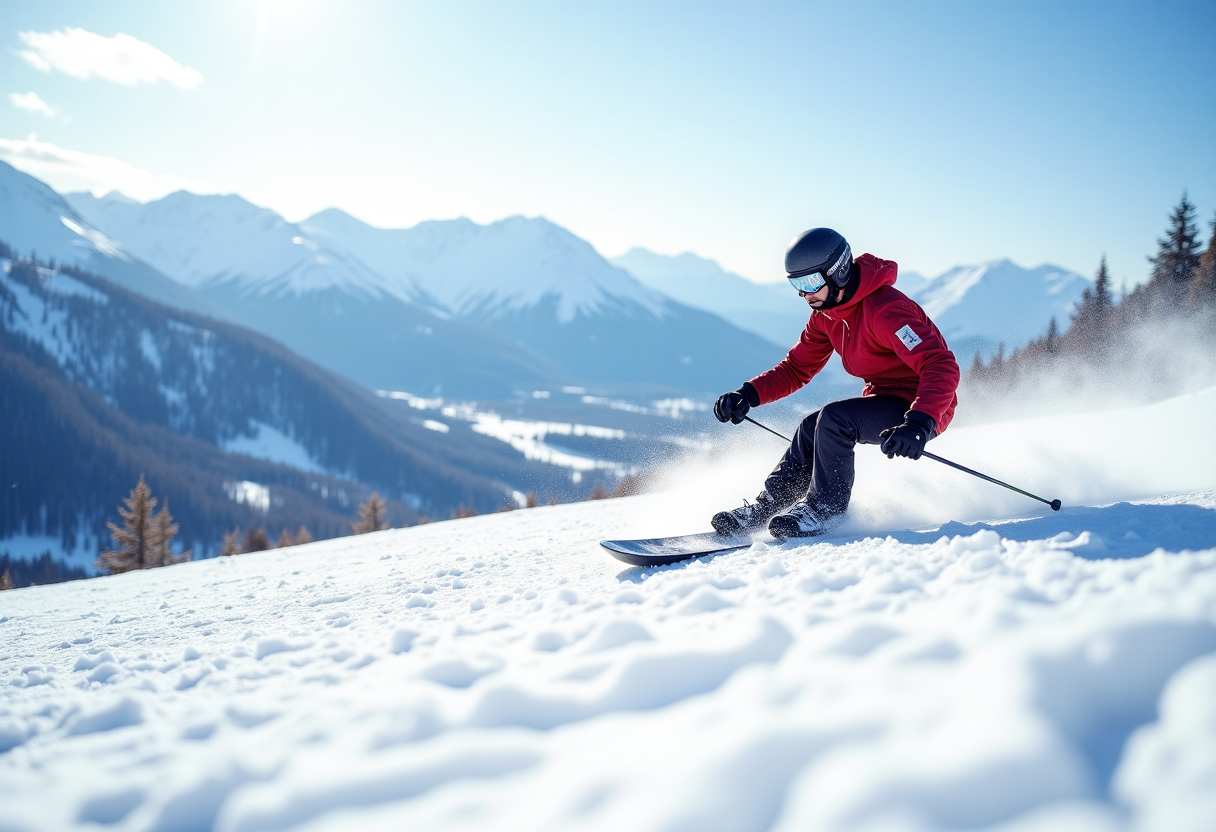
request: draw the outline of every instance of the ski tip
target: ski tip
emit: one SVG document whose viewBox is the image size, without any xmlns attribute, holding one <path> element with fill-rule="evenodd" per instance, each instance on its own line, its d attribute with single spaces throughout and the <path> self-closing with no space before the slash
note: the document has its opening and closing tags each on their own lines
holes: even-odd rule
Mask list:
<svg viewBox="0 0 1216 832">
<path fill-rule="evenodd" d="M 1061 501 L 1059 499 L 1055 499 L 1050 502 L 1051 508 L 1055 511 L 1059 511 L 1062 505 Z"/>
</svg>

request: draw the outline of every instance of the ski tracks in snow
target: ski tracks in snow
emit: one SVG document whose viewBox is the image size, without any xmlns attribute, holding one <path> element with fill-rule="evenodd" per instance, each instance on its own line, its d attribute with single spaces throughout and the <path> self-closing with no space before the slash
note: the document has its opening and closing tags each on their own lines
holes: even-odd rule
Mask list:
<svg viewBox="0 0 1216 832">
<path fill-rule="evenodd" d="M 673 497 L 660 495 L 493 515 L 0 595 L 0 827 L 10 831 L 110 827 L 123 830 L 560 829 L 714 830 L 1059 828 L 1104 830 L 1210 828 L 1216 809 L 1216 549 L 1166 551 L 1195 537 L 1166 516 L 1115 507 L 1078 512 L 1074 529 L 1049 520 L 764 547 L 667 567 L 623 570 L 595 545 L 600 537 L 646 532 L 646 519 Z M 1210 493 L 1172 501 L 1185 525 L 1213 507 Z M 1098 560 L 1101 536 L 1119 542 L 1121 559 Z"/>
</svg>

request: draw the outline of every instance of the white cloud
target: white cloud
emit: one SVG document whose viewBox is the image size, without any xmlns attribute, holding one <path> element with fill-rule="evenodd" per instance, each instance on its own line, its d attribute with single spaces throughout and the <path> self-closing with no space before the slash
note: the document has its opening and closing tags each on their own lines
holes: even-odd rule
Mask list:
<svg viewBox="0 0 1216 832">
<path fill-rule="evenodd" d="M 30 65 L 44 72 L 58 70 L 76 78 L 87 79 L 94 75 L 100 78 L 122 84 L 154 83 L 161 80 L 183 89 L 193 89 L 203 82 L 203 75 L 195 69 L 183 66 L 163 52 L 147 43 L 122 33 L 109 38 L 76 27 L 69 27 L 62 30 L 44 33 L 29 31 L 18 33 L 21 39 L 28 48 L 17 53 Z"/>
<path fill-rule="evenodd" d="M 186 189 L 196 192 L 212 192 L 214 189 L 174 177 L 156 175 L 118 159 L 62 148 L 50 143 L 39 141 L 34 133 L 24 140 L 0 138 L 0 159 L 46 183 L 60 193 L 87 190 L 99 196 L 115 190 L 139 201 L 157 199 L 177 190 Z"/>
<path fill-rule="evenodd" d="M 54 117 L 58 111 L 58 107 L 51 106 L 46 102 L 34 91 L 26 93 L 9 93 L 9 101 L 17 108 L 31 112 L 40 113 L 48 117 Z"/>
</svg>

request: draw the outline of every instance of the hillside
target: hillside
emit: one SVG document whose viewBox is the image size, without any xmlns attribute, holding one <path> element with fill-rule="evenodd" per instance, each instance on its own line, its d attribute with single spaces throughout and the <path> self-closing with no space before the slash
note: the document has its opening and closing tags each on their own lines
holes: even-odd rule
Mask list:
<svg viewBox="0 0 1216 832">
<path fill-rule="evenodd" d="M 1039 517 L 1032 504 L 932 463 L 862 456 L 856 513 L 833 539 L 770 545 L 660 569 L 626 568 L 595 546 L 598 538 L 686 531 L 701 524 L 736 487 L 686 466 L 673 470 L 670 493 L 513 512 L 0 595 L 0 827 L 16 832 L 96 828 L 256 830 L 438 829 L 843 830 L 1069 829 L 1083 832 L 1204 831 L 1216 820 L 1213 697 L 1216 673 L 1216 448 L 1210 432 L 1193 432 L 1216 417 L 1216 388 L 1155 405 L 1117 413 L 953 430 L 934 443 L 938 450 L 1066 498 L 1064 511 Z M 1155 464 L 1107 453 L 1108 442 L 1127 423 L 1160 426 L 1151 442 Z M 761 475 L 767 462 L 752 442 L 725 459 L 742 477 Z M 1013 433 L 1024 439 L 1015 450 L 993 441 Z"/>
<path fill-rule="evenodd" d="M 0 518 L 0 552 L 36 556 L 46 550 L 76 551 L 89 564 L 117 503 L 144 470 L 168 496 L 188 542 L 198 554 L 215 551 L 220 535 L 235 525 L 309 526 L 317 536 L 346 533 L 356 504 L 374 487 L 393 502 L 398 525 L 425 515 L 444 516 L 464 505 L 488 512 L 514 500 L 514 493 L 537 490 L 553 496 L 573 496 L 567 471 L 527 461 L 502 442 L 476 432 L 469 421 L 457 421 L 441 432 L 410 408 L 402 409 L 304 361 L 269 339 L 238 327 L 165 307 L 86 273 L 58 271 L 0 257 L 0 341 L 4 380 L 0 443 L 7 449 L 0 466 L 9 488 Z M 270 490 L 269 509 L 261 519 L 232 500 L 233 484 L 246 481 Z"/>
</svg>

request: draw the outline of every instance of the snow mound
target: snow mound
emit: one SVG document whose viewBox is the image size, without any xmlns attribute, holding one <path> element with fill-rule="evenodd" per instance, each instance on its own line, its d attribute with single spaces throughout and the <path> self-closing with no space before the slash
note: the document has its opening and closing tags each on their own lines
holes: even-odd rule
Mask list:
<svg viewBox="0 0 1216 832">
<path fill-rule="evenodd" d="M 597 546 L 598 539 L 659 534 L 705 495 L 684 491 L 484 516 L 118 576 L 0 593 L 0 829 L 82 829 L 349 830 L 448 829 L 825 830 L 1209 830 L 1216 825 L 1216 472 L 1177 474 L 1204 487 L 1194 493 L 1082 505 L 1021 518 L 1000 509 L 972 523 L 971 483 L 954 485 L 963 510 L 937 529 L 863 512 L 833 539 L 766 545 L 662 568 L 626 568 Z M 1199 395 L 1138 416 L 1140 424 L 1183 405 L 1207 419 L 1208 399 Z M 886 486 L 863 470 L 858 493 L 863 503 Z M 1063 418 L 1054 423 L 1058 436 L 1079 436 Z M 1126 482 L 1107 470 L 1107 493 Z"/>
</svg>

